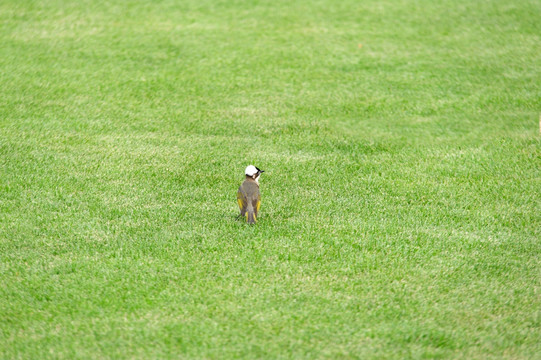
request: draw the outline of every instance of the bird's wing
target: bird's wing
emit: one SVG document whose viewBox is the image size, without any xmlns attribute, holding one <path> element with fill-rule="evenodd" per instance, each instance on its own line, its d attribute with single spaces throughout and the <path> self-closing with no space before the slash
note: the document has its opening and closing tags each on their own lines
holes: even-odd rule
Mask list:
<svg viewBox="0 0 541 360">
<path fill-rule="evenodd" d="M 258 212 L 261 204 L 261 196 L 259 191 L 258 190 L 256 199 L 254 199 L 254 203 L 253 205 L 256 213 Z"/>
<path fill-rule="evenodd" d="M 239 207 L 241 212 L 244 213 L 246 210 L 247 203 L 245 195 L 242 192 L 240 187 L 237 193 L 237 199 Z"/>
</svg>

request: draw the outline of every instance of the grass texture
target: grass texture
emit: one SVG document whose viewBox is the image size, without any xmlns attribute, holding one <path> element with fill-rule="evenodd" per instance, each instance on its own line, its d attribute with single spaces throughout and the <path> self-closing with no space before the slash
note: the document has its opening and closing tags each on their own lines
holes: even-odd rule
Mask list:
<svg viewBox="0 0 541 360">
<path fill-rule="evenodd" d="M 0 11 L 0 359 L 142 359 L 165 358 L 224 359 L 350 359 L 448 358 L 463 359 L 534 359 L 541 355 L 541 142 L 539 126 L 541 107 L 541 2 L 537 0 L 431 0 L 301 1 L 263 0 L 61 1 L 3 0 Z M 266 170 L 261 179 L 262 205 L 258 224 L 250 227 L 237 219 L 236 192 L 248 163 Z"/>
</svg>

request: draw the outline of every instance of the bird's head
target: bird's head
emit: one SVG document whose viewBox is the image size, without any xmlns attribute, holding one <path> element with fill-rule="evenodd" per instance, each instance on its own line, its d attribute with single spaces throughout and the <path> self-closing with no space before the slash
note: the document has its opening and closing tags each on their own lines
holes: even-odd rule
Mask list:
<svg viewBox="0 0 541 360">
<path fill-rule="evenodd" d="M 249 165 L 245 170 L 245 174 L 246 176 L 251 178 L 257 182 L 258 182 L 260 176 L 264 171 L 252 165 Z"/>
</svg>

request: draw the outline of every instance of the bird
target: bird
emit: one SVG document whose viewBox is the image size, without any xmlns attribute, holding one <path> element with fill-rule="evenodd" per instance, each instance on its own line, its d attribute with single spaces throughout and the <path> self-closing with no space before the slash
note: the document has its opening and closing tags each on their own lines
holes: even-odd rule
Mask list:
<svg viewBox="0 0 541 360">
<path fill-rule="evenodd" d="M 245 179 L 239 188 L 237 194 L 237 199 L 240 210 L 239 217 L 245 217 L 248 224 L 255 224 L 257 221 L 257 217 L 261 202 L 261 197 L 259 187 L 259 176 L 265 171 L 258 168 L 253 165 L 248 165 L 245 170 Z"/>
</svg>

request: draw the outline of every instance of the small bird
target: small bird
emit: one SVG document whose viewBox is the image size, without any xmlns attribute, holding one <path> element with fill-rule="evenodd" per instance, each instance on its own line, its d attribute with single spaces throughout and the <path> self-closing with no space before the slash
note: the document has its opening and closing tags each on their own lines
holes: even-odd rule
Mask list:
<svg viewBox="0 0 541 360">
<path fill-rule="evenodd" d="M 246 178 L 239 188 L 237 194 L 237 200 L 239 205 L 241 217 L 246 217 L 246 221 L 250 224 L 253 224 L 257 222 L 257 215 L 260 207 L 261 197 L 259 187 L 259 177 L 264 171 L 250 164 L 245 170 Z"/>
</svg>

